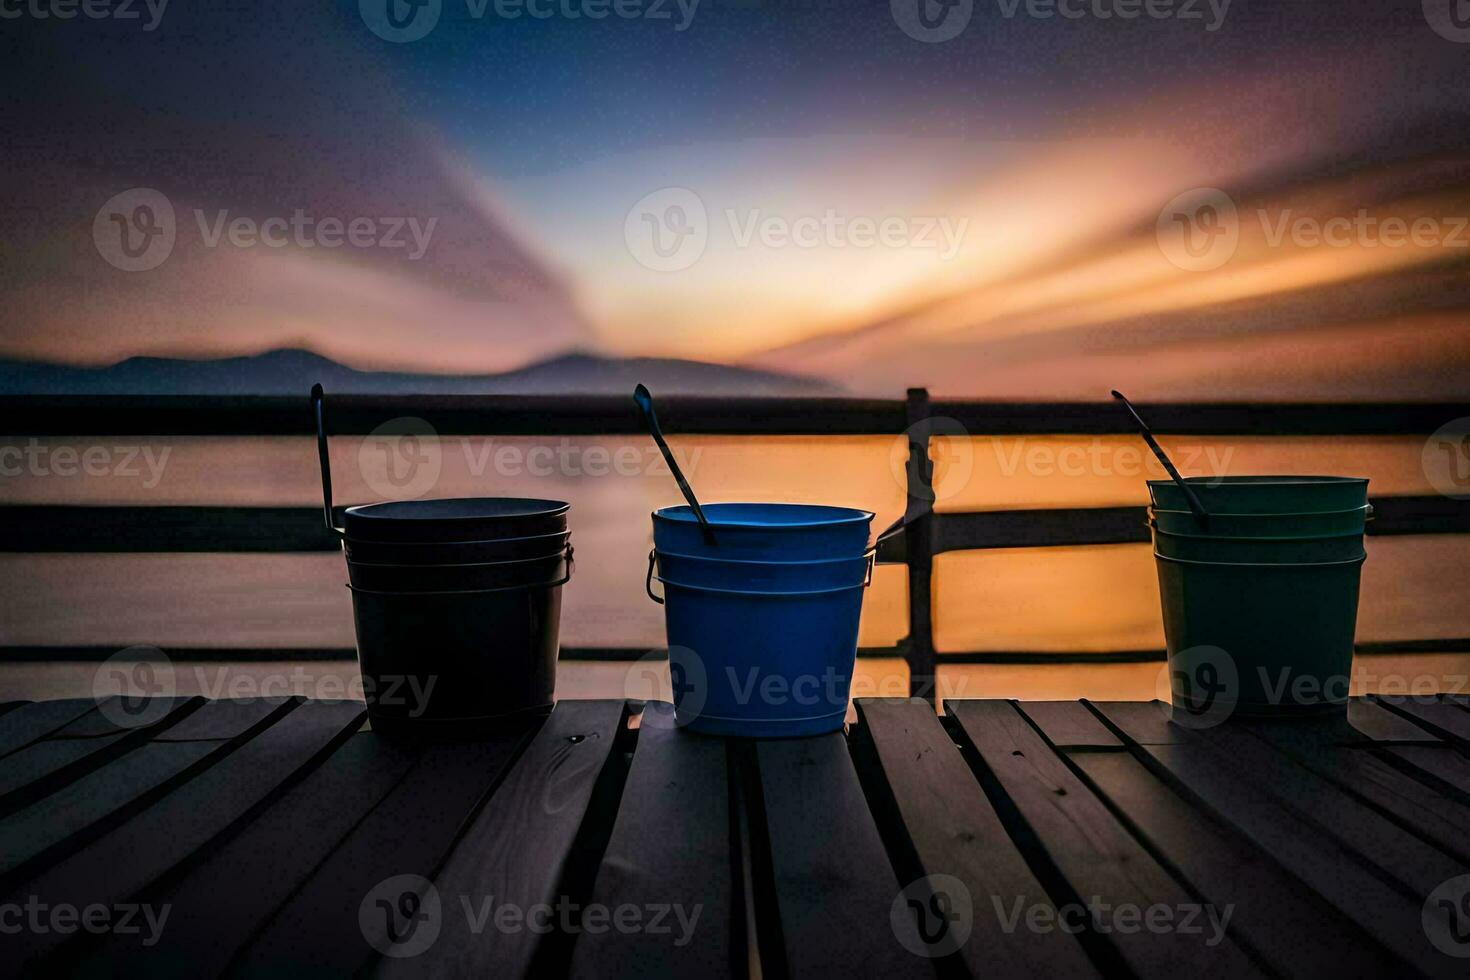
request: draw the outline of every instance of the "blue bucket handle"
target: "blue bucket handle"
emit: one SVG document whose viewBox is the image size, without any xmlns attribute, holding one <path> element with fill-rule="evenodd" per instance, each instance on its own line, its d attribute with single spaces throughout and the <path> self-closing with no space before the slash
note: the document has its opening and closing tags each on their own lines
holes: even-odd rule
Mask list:
<svg viewBox="0 0 1470 980">
<path fill-rule="evenodd" d="M 650 549 L 645 581 L 645 590 L 650 599 L 661 605 L 665 603 L 665 597 L 653 593 L 651 586 L 653 580 L 657 557 L 657 549 Z M 865 577 L 861 587 L 866 588 L 872 584 L 877 550 L 876 545 L 867 551 L 863 556 L 866 560 Z"/>
</svg>

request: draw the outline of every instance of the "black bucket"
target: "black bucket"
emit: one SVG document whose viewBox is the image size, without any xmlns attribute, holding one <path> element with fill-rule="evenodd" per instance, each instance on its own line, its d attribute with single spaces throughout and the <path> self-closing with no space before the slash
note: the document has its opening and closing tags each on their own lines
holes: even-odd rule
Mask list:
<svg viewBox="0 0 1470 980">
<path fill-rule="evenodd" d="M 506 727 L 550 711 L 554 701 L 561 590 L 572 572 L 572 549 L 567 528 L 567 502 L 526 498 L 460 498 L 385 502 L 347 508 L 342 529 L 332 521 L 331 486 L 320 386 L 311 393 L 317 427 L 327 525 L 343 541 L 352 592 L 359 661 L 369 716 L 375 731 L 416 736 L 463 736 Z"/>
</svg>

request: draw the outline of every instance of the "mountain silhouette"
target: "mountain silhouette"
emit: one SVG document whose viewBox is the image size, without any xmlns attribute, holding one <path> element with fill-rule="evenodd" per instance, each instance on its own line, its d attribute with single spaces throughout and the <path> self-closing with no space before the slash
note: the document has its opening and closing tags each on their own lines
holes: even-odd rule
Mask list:
<svg viewBox="0 0 1470 980">
<path fill-rule="evenodd" d="M 108 367 L 88 368 L 33 361 L 0 360 L 0 392 L 8 394 L 93 395 L 119 394 L 190 395 L 301 395 L 318 381 L 335 393 L 510 394 L 628 394 L 638 382 L 646 383 L 658 393 L 727 396 L 841 395 L 840 387 L 821 379 L 686 360 L 654 358 L 610 358 L 583 352 L 571 353 L 501 374 L 453 375 L 358 370 L 305 350 L 287 349 L 243 357 L 203 360 L 135 356 Z"/>
</svg>

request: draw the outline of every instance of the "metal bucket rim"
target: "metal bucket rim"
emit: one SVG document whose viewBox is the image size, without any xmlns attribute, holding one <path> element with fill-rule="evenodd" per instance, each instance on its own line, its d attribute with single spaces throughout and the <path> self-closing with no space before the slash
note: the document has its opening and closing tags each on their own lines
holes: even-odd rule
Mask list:
<svg viewBox="0 0 1470 980">
<path fill-rule="evenodd" d="M 728 558 L 689 554 L 662 550 L 655 547 L 654 551 L 657 556 L 667 556 L 675 559 L 726 565 L 740 565 L 781 567 L 831 565 L 852 562 L 867 562 L 871 556 L 876 555 L 876 548 L 869 548 L 860 555 L 849 557 L 822 559 L 804 559 L 789 561 L 777 561 L 762 559 L 752 559 Z"/>
<path fill-rule="evenodd" d="M 1176 564 L 1215 567 L 1248 568 L 1324 568 L 1360 565 L 1366 561 L 1366 554 L 1355 559 L 1324 562 L 1214 562 L 1177 558 L 1161 555 L 1156 549 L 1153 554 L 1157 560 Z"/>
<path fill-rule="evenodd" d="M 500 544 L 511 544 L 517 542 L 528 542 L 559 537 L 567 537 L 572 533 L 570 529 L 559 531 L 544 534 L 482 539 L 460 540 L 387 541 L 375 539 L 365 539 L 344 535 L 342 540 L 355 546 L 361 545 L 374 546 L 379 545 L 399 547 L 408 546 L 421 546 L 425 547 L 450 545 L 461 546 Z"/>
<path fill-rule="evenodd" d="M 560 560 L 572 561 L 570 545 L 561 550 L 544 556 L 488 562 L 456 563 L 386 563 L 364 562 L 347 559 L 348 565 L 368 566 L 374 569 L 385 569 L 396 568 L 417 570 L 454 568 L 475 569 L 487 568 L 492 566 L 519 565 Z"/>
<path fill-rule="evenodd" d="M 1360 513 L 1364 514 L 1365 520 L 1370 519 L 1374 509 L 1371 503 L 1359 507 L 1332 511 L 1241 513 L 1209 511 L 1209 518 L 1261 518 L 1332 517 Z M 1193 513 L 1187 510 L 1149 506 L 1148 511 L 1152 514 L 1158 513 L 1194 517 Z"/>
<path fill-rule="evenodd" d="M 805 530 L 842 527 L 847 525 L 870 523 L 875 516 L 875 512 L 836 505 L 760 501 L 730 501 L 703 504 L 702 508 L 712 528 L 743 529 L 770 531 Z M 720 520 L 717 509 L 725 507 L 772 507 L 844 513 L 829 520 L 772 523 L 746 520 Z M 651 512 L 651 519 L 681 525 L 698 525 L 699 521 L 689 506 L 685 504 L 660 508 Z"/>
<path fill-rule="evenodd" d="M 756 596 L 770 598 L 784 598 L 828 595 L 855 590 L 866 590 L 867 582 L 860 582 L 850 586 L 841 586 L 828 589 L 801 591 L 754 591 L 727 589 L 677 582 L 655 574 L 652 578 L 664 585 L 693 591 L 719 594 Z"/>
<path fill-rule="evenodd" d="M 1279 536 L 1209 535 L 1185 534 L 1163 530 L 1151 519 L 1147 524 L 1154 534 L 1172 538 L 1186 539 L 1196 541 L 1225 542 L 1296 542 L 1327 541 L 1343 538 L 1353 538 L 1360 539 L 1364 537 L 1364 531 L 1343 532 L 1338 534 L 1301 536 Z"/>
<path fill-rule="evenodd" d="M 1183 477 L 1184 482 L 1195 487 L 1202 485 L 1208 487 L 1225 485 L 1236 486 L 1342 485 L 1355 484 L 1367 484 L 1370 478 L 1321 475 L 1240 475 L 1236 476 L 1199 476 Z M 1148 486 L 1177 486 L 1176 480 L 1167 479 L 1147 480 Z"/>
</svg>

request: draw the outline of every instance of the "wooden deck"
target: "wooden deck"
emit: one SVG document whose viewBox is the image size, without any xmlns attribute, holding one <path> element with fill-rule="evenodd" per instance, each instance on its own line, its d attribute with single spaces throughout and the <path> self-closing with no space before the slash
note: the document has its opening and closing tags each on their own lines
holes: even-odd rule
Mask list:
<svg viewBox="0 0 1470 980">
<path fill-rule="evenodd" d="M 725 741 L 673 729 L 667 705 L 566 700 L 538 727 L 466 744 L 398 744 L 365 731 L 357 702 L 157 700 L 145 708 L 80 700 L 0 705 L 0 959 L 7 973 L 175 976 L 380 973 L 392 976 L 1139 976 L 1143 977 L 1468 975 L 1470 944 L 1470 705 L 1448 696 L 1427 701 L 1355 701 L 1348 722 L 1178 728 L 1156 703 L 950 701 L 942 718 L 922 701 L 864 700 L 850 733 L 793 741 Z"/>
</svg>

